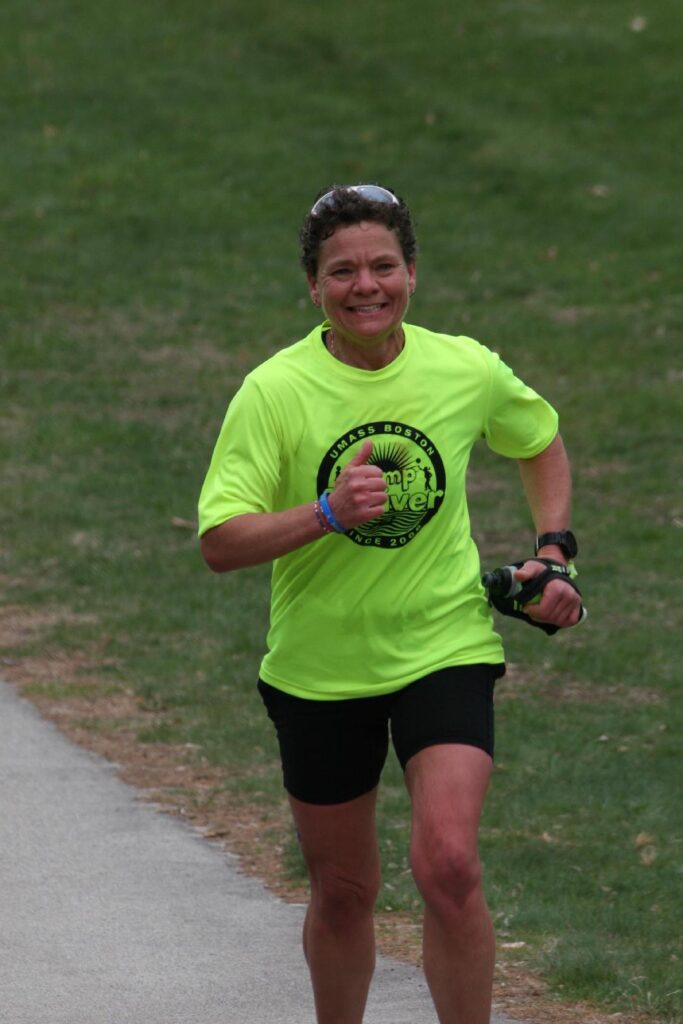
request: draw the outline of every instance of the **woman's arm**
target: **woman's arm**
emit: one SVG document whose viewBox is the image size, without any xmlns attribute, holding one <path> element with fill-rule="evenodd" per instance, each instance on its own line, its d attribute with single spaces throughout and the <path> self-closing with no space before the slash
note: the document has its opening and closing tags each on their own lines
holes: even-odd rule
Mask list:
<svg viewBox="0 0 683 1024">
<path fill-rule="evenodd" d="M 559 433 L 548 447 L 531 459 L 519 460 L 520 473 L 537 535 L 568 529 L 570 525 L 572 488 L 569 461 Z M 553 580 L 546 587 L 539 605 L 526 605 L 525 612 L 535 619 L 563 627 L 576 624 L 581 614 L 581 598 L 572 587 L 560 580 Z M 538 550 L 538 556 L 565 564 L 567 560 L 562 549 L 554 545 L 548 545 Z M 518 579 L 527 580 L 539 574 L 544 568 L 541 563 L 530 560 L 516 574 Z"/>
<path fill-rule="evenodd" d="M 317 519 L 313 502 L 284 511 L 273 513 L 250 513 L 236 516 L 207 531 L 201 538 L 200 549 L 205 562 L 214 572 L 224 572 L 268 562 L 324 536 L 323 531 Z"/>
<path fill-rule="evenodd" d="M 533 458 L 519 460 L 520 473 L 526 496 L 535 526 L 537 535 L 549 532 L 557 532 L 570 528 L 572 490 L 570 465 L 562 439 L 558 434 L 548 447 Z M 551 558 L 564 564 L 567 560 L 561 548 L 554 546 L 548 546 L 539 550 L 538 554 L 542 557 Z"/>
<path fill-rule="evenodd" d="M 280 557 L 325 536 L 312 502 L 283 511 L 271 513 L 249 513 L 236 516 L 207 531 L 201 538 L 200 546 L 203 557 L 211 569 L 217 572 L 223 572 L 264 563 Z M 330 507 L 334 516 L 343 527 L 348 529 L 370 520 L 382 513 L 386 500 L 386 485 L 382 471 L 378 466 L 366 464 L 372 452 L 372 442 L 366 441 L 359 452 L 342 471 L 329 498 Z"/>
</svg>

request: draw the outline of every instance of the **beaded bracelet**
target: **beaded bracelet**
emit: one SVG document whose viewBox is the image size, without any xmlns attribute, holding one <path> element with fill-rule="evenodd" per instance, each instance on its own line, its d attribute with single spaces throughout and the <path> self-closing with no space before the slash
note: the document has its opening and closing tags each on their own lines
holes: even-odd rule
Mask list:
<svg viewBox="0 0 683 1024">
<path fill-rule="evenodd" d="M 315 515 L 323 533 L 327 534 L 333 532 L 333 528 L 323 514 L 319 501 L 315 501 L 314 506 Z"/>
<path fill-rule="evenodd" d="M 333 529 L 339 533 L 346 533 L 347 531 L 338 521 L 333 514 L 329 504 L 328 493 L 327 491 L 321 494 L 319 498 L 319 504 L 323 514 Z"/>
</svg>

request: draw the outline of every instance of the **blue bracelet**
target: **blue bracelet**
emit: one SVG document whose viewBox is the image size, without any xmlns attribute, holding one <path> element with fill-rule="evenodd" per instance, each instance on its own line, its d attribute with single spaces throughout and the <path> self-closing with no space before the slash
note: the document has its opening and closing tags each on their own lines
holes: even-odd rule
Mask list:
<svg viewBox="0 0 683 1024">
<path fill-rule="evenodd" d="M 346 533 L 347 531 L 338 521 L 332 512 L 329 503 L 327 491 L 321 494 L 318 500 L 321 509 L 325 517 L 334 530 L 339 533 Z"/>
</svg>

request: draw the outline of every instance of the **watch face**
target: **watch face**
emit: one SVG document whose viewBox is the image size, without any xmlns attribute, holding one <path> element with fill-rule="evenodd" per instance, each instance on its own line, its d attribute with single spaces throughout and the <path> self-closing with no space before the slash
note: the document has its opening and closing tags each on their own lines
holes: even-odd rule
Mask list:
<svg viewBox="0 0 683 1024">
<path fill-rule="evenodd" d="M 560 545 L 570 559 L 576 556 L 578 549 L 577 541 L 574 535 L 571 531 L 563 531 L 561 535 Z"/>
</svg>

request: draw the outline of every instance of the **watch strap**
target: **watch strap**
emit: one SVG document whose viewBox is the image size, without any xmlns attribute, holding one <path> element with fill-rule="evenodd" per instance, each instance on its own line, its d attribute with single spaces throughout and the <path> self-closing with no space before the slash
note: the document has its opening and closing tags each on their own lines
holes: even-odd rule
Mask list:
<svg viewBox="0 0 683 1024">
<path fill-rule="evenodd" d="M 551 545 L 557 545 L 563 552 L 567 558 L 571 559 L 575 557 L 578 551 L 578 546 L 574 534 L 568 530 L 544 533 L 536 537 L 534 549 L 536 555 L 541 548 Z"/>
</svg>

